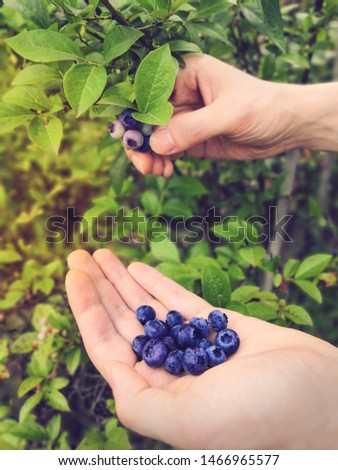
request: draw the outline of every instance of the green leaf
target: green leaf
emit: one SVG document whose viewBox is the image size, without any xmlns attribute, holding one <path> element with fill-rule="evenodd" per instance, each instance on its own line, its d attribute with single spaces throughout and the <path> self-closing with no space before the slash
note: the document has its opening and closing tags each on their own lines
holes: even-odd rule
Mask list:
<svg viewBox="0 0 338 470">
<path fill-rule="evenodd" d="M 39 424 L 31 420 L 27 420 L 22 423 L 16 426 L 11 429 L 11 433 L 21 438 L 25 439 L 29 441 L 35 441 L 39 442 L 48 439 L 48 435 L 46 430 Z"/>
<path fill-rule="evenodd" d="M 11 88 L 3 97 L 3 102 L 10 103 L 16 105 L 21 106 L 27 109 L 45 111 L 49 109 L 49 101 L 46 95 L 38 88 L 31 86 L 18 86 L 20 87 Z"/>
<path fill-rule="evenodd" d="M 150 242 L 150 250 L 155 259 L 162 261 L 170 261 L 179 262 L 180 258 L 178 250 L 175 244 L 170 241 L 167 237 L 163 236 L 161 241 L 154 240 Z"/>
<path fill-rule="evenodd" d="M 38 392 L 28 398 L 22 406 L 19 413 L 19 422 L 22 423 L 30 412 L 39 404 L 42 399 L 43 395 L 43 392 Z"/>
<path fill-rule="evenodd" d="M 107 75 L 105 67 L 82 64 L 77 64 L 67 71 L 64 77 L 63 83 L 64 87 L 64 91 L 67 99 L 78 117 L 93 105 L 100 97 L 103 91 L 107 81 Z"/>
<path fill-rule="evenodd" d="M 0 363 L 3 362 L 7 359 L 9 351 L 8 350 L 8 339 L 6 338 L 2 339 L 0 339 Z"/>
<path fill-rule="evenodd" d="M 179 216 L 180 217 L 184 217 L 188 218 L 188 217 L 192 216 L 192 211 L 190 207 L 181 199 L 175 198 L 171 198 L 163 204 L 161 212 L 166 215 L 173 217 Z"/>
<path fill-rule="evenodd" d="M 30 332 L 26 332 L 28 333 L 21 334 L 15 341 L 11 343 L 10 350 L 12 353 L 17 354 L 24 354 L 32 351 L 33 349 L 33 345 L 37 343 L 37 337 L 36 333 Z"/>
<path fill-rule="evenodd" d="M 247 304 L 246 305 L 250 316 L 251 316 L 259 319 L 268 321 L 269 320 L 276 319 L 277 317 L 277 313 L 275 309 L 273 307 L 266 303 L 260 302 L 251 302 Z"/>
<path fill-rule="evenodd" d="M 204 17 L 208 17 L 213 14 L 226 11 L 225 10 L 229 7 L 229 3 L 234 3 L 227 0 L 202 0 L 198 2 L 199 6 L 195 10 L 191 12 L 188 19 L 190 20 L 192 19 Z"/>
<path fill-rule="evenodd" d="M 43 379 L 43 377 L 28 377 L 21 382 L 18 389 L 18 397 L 20 398 L 30 391 L 34 389 L 37 385 L 41 383 Z"/>
<path fill-rule="evenodd" d="M 131 47 L 139 38 L 143 36 L 143 33 L 134 28 L 119 25 L 109 30 L 105 37 L 104 42 L 103 49 L 106 62 L 107 63 L 127 52 Z"/>
<path fill-rule="evenodd" d="M 6 310 L 10 309 L 16 305 L 24 296 L 24 292 L 21 290 L 14 290 L 14 289 L 8 291 L 3 299 L 0 299 L 0 309 L 2 310 Z"/>
<path fill-rule="evenodd" d="M 200 276 L 186 266 L 186 265 L 176 262 L 163 262 L 158 265 L 157 269 L 165 275 L 184 287 L 189 290 L 193 290 L 195 280 L 199 278 Z"/>
<path fill-rule="evenodd" d="M 249 247 L 240 249 L 239 252 L 240 256 L 249 264 L 255 267 L 259 265 L 265 255 L 265 251 L 263 247 L 259 246 L 255 246 L 253 247 Z"/>
<path fill-rule="evenodd" d="M 67 355 L 66 358 L 66 365 L 68 372 L 72 375 L 74 374 L 78 367 L 80 363 L 81 357 L 81 349 L 80 347 L 76 347 L 72 349 L 71 349 Z"/>
<path fill-rule="evenodd" d="M 49 405 L 53 408 L 57 410 L 65 412 L 69 412 L 70 410 L 67 400 L 63 394 L 57 390 L 53 389 L 52 390 L 48 390 L 46 393 L 46 400 Z"/>
<path fill-rule="evenodd" d="M 286 263 L 283 270 L 283 275 L 285 278 L 289 278 L 293 277 L 299 267 L 300 261 L 295 259 L 289 259 Z"/>
<path fill-rule="evenodd" d="M 83 56 L 81 51 L 76 43 L 64 34 L 48 30 L 33 30 L 31 31 L 25 31 L 5 41 L 16 53 L 31 61 L 44 63 L 67 60 L 81 60 Z"/>
<path fill-rule="evenodd" d="M 309 314 L 303 307 L 296 305 L 290 304 L 292 305 L 287 305 L 284 309 L 284 313 L 286 317 L 292 321 L 297 324 L 304 325 L 312 326 L 313 324 L 312 320 Z"/>
<path fill-rule="evenodd" d="M 275 287 L 279 287 L 281 285 L 282 281 L 282 275 L 280 273 L 276 273 L 273 277 L 273 283 Z"/>
<path fill-rule="evenodd" d="M 66 387 L 69 383 L 69 379 L 68 379 L 64 377 L 57 377 L 53 379 L 49 382 L 50 389 L 51 388 L 57 390 L 59 390 Z"/>
<path fill-rule="evenodd" d="M 62 124 L 60 120 L 52 115 L 47 116 L 39 116 L 34 118 L 30 123 L 28 129 L 28 135 L 32 142 L 44 150 L 57 154 L 61 143 L 63 130 Z"/>
<path fill-rule="evenodd" d="M 0 364 L 0 379 L 6 379 L 10 377 L 9 371 L 7 366 L 4 364 Z"/>
<path fill-rule="evenodd" d="M 157 193 L 153 190 L 148 190 L 144 192 L 143 193 L 141 197 L 141 202 L 146 213 L 148 213 L 152 215 L 157 215 L 157 213 L 159 205 L 159 198 Z"/>
<path fill-rule="evenodd" d="M 152 109 L 156 109 L 160 104 L 166 102 L 170 96 L 174 88 L 177 71 L 171 55 L 169 46 L 165 45 L 151 52 L 143 59 L 138 68 L 135 77 L 135 92 L 136 100 L 140 113 L 146 113 Z"/>
<path fill-rule="evenodd" d="M 253 298 L 255 298 L 255 293 L 256 295 L 259 291 L 259 287 L 248 285 L 244 285 L 246 286 L 241 286 L 234 290 L 231 295 L 231 301 L 235 301 L 243 303 L 245 303 L 249 301 Z"/>
<path fill-rule="evenodd" d="M 124 150 L 120 150 L 122 151 L 117 152 L 114 157 L 111 163 L 110 170 L 111 185 L 116 195 L 120 195 L 123 187 L 124 182 L 126 178 L 126 171 L 129 165 L 129 161 L 125 154 Z"/>
<path fill-rule="evenodd" d="M 295 275 L 295 279 L 303 279 L 316 276 L 322 272 L 328 265 L 332 259 L 332 255 L 322 254 L 317 254 L 311 256 L 307 258 L 300 264 Z"/>
<path fill-rule="evenodd" d="M 131 115 L 136 119 L 144 123 L 150 124 L 152 125 L 163 126 L 167 125 L 171 118 L 173 114 L 174 109 L 172 104 L 168 102 L 158 103 L 152 107 L 148 109 L 147 113 L 141 113 L 135 112 Z"/>
<path fill-rule="evenodd" d="M 35 23 L 39 27 L 44 28 L 48 28 L 50 23 L 50 19 L 49 14 L 47 8 L 42 0 L 33 0 L 35 1 L 27 0 L 4 0 L 4 4 L 8 6 L 14 10 L 22 14 L 26 18 L 30 20 Z"/>
<path fill-rule="evenodd" d="M 47 425 L 47 431 L 49 435 L 50 439 L 54 441 L 58 436 L 60 432 L 61 428 L 61 418 L 60 414 L 55 414 L 50 420 Z"/>
<path fill-rule="evenodd" d="M 10 263 L 14 263 L 22 260 L 22 258 L 20 254 L 13 250 L 0 250 L 0 263 L 6 264 Z"/>
<path fill-rule="evenodd" d="M 117 427 L 109 434 L 111 435 L 107 436 L 107 441 L 104 447 L 105 450 L 128 450 L 132 449 L 132 447 L 129 441 L 128 433 L 127 430 L 121 427 Z"/>
<path fill-rule="evenodd" d="M 61 80 L 61 73 L 54 69 L 54 68 L 44 64 L 34 64 L 26 67 L 17 74 L 12 83 L 12 85 L 17 86 L 22 86 L 31 85 L 36 86 L 42 84 L 49 84 L 49 83 Z"/>
<path fill-rule="evenodd" d="M 63 432 L 58 440 L 58 450 L 71 450 L 71 448 L 68 442 L 67 437 L 68 439 L 68 434 L 65 432 Z"/>
<path fill-rule="evenodd" d="M 283 22 L 280 9 L 279 0 L 258 0 L 262 10 L 264 22 L 267 34 L 272 41 L 283 51 L 285 51 L 285 39 L 284 35 Z"/>
<path fill-rule="evenodd" d="M 231 301 L 226 305 L 226 309 L 241 313 L 245 315 L 249 315 L 248 309 L 247 309 L 246 305 L 240 302 L 236 301 Z"/>
<path fill-rule="evenodd" d="M 105 438 L 103 434 L 96 429 L 93 429 L 87 433 L 80 443 L 77 448 L 77 450 L 101 450 L 105 448 Z"/>
<path fill-rule="evenodd" d="M 226 306 L 230 299 L 231 295 L 231 288 L 229 279 L 226 273 L 222 271 L 214 266 L 210 264 L 205 266 L 202 273 L 202 287 L 203 295 L 204 299 L 212 305 L 216 307 L 226 308 Z"/>
<path fill-rule="evenodd" d="M 204 185 L 198 178 L 190 176 L 182 176 L 178 177 L 174 177 L 169 181 L 168 188 L 173 190 L 177 193 L 181 194 L 183 196 L 200 196 L 205 194 L 208 192 Z"/>
<path fill-rule="evenodd" d="M 6 133 L 23 124 L 24 124 L 35 115 L 30 111 L 21 106 L 10 104 L 4 103 L 0 103 L 0 134 Z"/>
<path fill-rule="evenodd" d="M 194 43 L 182 40 L 173 40 L 168 42 L 171 52 L 183 52 L 198 53 L 202 53 L 201 49 Z"/>
<path fill-rule="evenodd" d="M 121 96 L 120 91 L 115 87 L 117 86 L 114 86 L 107 89 L 102 96 L 99 102 L 99 104 L 103 104 L 112 105 L 121 108 L 121 111 L 125 109 L 126 108 L 133 108 L 133 103 L 128 99 L 123 96 Z"/>
<path fill-rule="evenodd" d="M 295 280 L 294 283 L 308 295 L 319 303 L 322 303 L 322 296 L 320 291 L 316 285 L 312 282 L 307 280 Z"/>
</svg>

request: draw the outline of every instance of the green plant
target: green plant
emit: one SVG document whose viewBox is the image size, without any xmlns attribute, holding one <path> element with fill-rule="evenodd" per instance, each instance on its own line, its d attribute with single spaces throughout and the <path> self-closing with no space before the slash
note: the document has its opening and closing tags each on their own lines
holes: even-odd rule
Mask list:
<svg viewBox="0 0 338 470">
<path fill-rule="evenodd" d="M 305 151 L 298 165 L 294 192 L 285 191 L 284 158 L 255 162 L 218 162 L 188 159 L 176 162 L 176 173 L 170 180 L 138 175 L 130 166 L 120 145 L 108 137 L 107 126 L 125 107 L 132 107 L 139 120 L 156 124 L 167 123 L 172 113 L 169 97 L 184 53 L 205 52 L 267 80 L 304 83 L 332 80 L 337 40 L 335 21 L 337 10 L 336 0 L 293 2 L 263 1 L 103 0 L 63 0 L 51 1 L 5 0 L 0 8 L 0 76 L 2 101 L 0 105 L 0 149 L 3 180 L 0 184 L 1 232 L 0 266 L 3 274 L 0 284 L 0 375 L 3 380 L 0 395 L 0 449 L 15 448 L 108 448 L 151 447 L 162 445 L 130 435 L 118 425 L 109 390 L 88 362 L 65 298 L 63 284 L 67 254 L 78 246 L 89 250 L 108 245 L 127 262 L 137 259 L 157 266 L 162 272 L 219 307 L 224 307 L 283 325 L 298 326 L 338 344 L 334 291 L 337 285 L 337 235 L 333 222 L 338 216 L 334 187 L 324 183 L 338 177 L 337 163 L 318 153 L 311 160 Z M 254 222 L 257 215 L 269 221 L 270 208 L 287 195 L 294 220 L 288 227 L 294 243 L 286 244 L 281 255 L 272 255 L 267 241 L 258 243 L 265 227 Z M 262 288 L 266 272 L 274 281 L 271 289 Z M 107 216 L 114 217 L 115 227 L 105 225 Z M 47 221 L 58 219 L 57 230 Z M 189 218 L 185 228 L 179 225 L 183 218 Z M 67 226 L 67 220 L 77 224 Z"/>
</svg>

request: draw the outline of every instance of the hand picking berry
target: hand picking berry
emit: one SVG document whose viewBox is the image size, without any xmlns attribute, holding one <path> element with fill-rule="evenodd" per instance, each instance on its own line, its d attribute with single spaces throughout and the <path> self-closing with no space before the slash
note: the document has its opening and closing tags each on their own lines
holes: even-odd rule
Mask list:
<svg viewBox="0 0 338 470">
<path fill-rule="evenodd" d="M 136 309 L 136 317 L 144 327 L 144 335 L 139 335 L 134 338 L 132 346 L 138 360 L 142 360 L 151 367 L 157 368 L 163 365 L 166 371 L 173 375 L 178 376 L 185 372 L 192 375 L 200 375 L 208 369 L 221 364 L 238 349 L 240 342 L 238 334 L 233 330 L 227 328 L 228 318 L 222 311 L 216 310 L 210 312 L 208 319 L 197 317 L 191 318 L 189 322 L 185 320 L 179 311 L 172 310 L 167 313 L 166 321 L 156 319 L 156 312 L 151 306 L 143 305 Z M 213 342 L 212 329 L 217 333 Z"/>
</svg>

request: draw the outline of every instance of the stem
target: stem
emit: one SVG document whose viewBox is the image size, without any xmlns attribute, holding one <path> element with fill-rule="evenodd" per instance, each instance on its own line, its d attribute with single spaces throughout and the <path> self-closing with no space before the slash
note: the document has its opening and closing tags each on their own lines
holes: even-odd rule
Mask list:
<svg viewBox="0 0 338 470">
<path fill-rule="evenodd" d="M 127 20 L 109 3 L 109 0 L 101 0 L 101 2 L 108 10 L 111 14 L 111 18 L 121 25 L 128 26 L 129 26 L 129 24 Z"/>
</svg>

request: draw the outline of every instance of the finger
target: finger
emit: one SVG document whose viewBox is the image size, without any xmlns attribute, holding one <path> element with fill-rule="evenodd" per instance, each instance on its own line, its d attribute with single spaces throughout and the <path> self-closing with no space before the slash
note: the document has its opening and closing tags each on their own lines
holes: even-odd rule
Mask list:
<svg viewBox="0 0 338 470">
<path fill-rule="evenodd" d="M 81 334 L 86 349 L 88 354 L 95 366 L 106 379 L 104 365 L 111 360 L 119 360 L 132 366 L 136 363 L 135 356 L 129 343 L 118 334 L 101 302 L 100 297 L 92 281 L 87 274 L 82 271 L 70 270 L 66 277 L 66 288 L 70 305 Z"/>
<path fill-rule="evenodd" d="M 210 312 L 211 308 L 209 303 L 187 290 L 152 267 L 140 262 L 135 262 L 129 265 L 128 270 L 134 279 L 146 290 L 153 296 L 159 300 L 168 310 L 179 310 L 186 318 L 190 318 L 201 312 Z"/>
<path fill-rule="evenodd" d="M 100 296 L 101 302 L 114 326 L 117 331 L 130 343 L 131 343 L 135 336 L 143 334 L 143 329 L 136 319 L 134 314 L 125 303 L 115 288 L 111 284 L 90 254 L 84 250 L 75 250 L 68 258 L 68 264 L 70 268 L 80 270 L 86 273 L 90 278 L 95 287 L 97 292 Z"/>
<path fill-rule="evenodd" d="M 222 111 L 219 108 L 219 103 L 216 101 L 207 106 L 191 112 L 174 115 L 167 126 L 159 128 L 151 135 L 150 142 L 151 147 L 157 154 L 170 155 L 189 149 L 213 137 L 223 133 L 223 124 L 220 118 L 215 119 L 215 117 L 220 116 Z"/>
<path fill-rule="evenodd" d="M 141 287 L 129 273 L 121 261 L 108 249 L 98 249 L 92 256 L 107 278 L 112 284 L 126 304 L 134 313 L 140 305 L 149 305 L 153 307 L 160 318 L 164 318 L 167 312 L 166 308 L 147 291 Z"/>
<path fill-rule="evenodd" d="M 167 178 L 171 177 L 174 171 L 174 166 L 172 161 L 166 158 L 164 159 L 163 160 L 164 162 L 163 175 L 166 179 Z"/>
<path fill-rule="evenodd" d="M 153 166 L 152 171 L 153 175 L 158 177 L 163 175 L 164 164 L 162 158 L 159 156 L 154 156 L 153 162 Z"/>
<path fill-rule="evenodd" d="M 136 152 L 133 150 L 125 148 L 125 151 L 128 157 L 133 164 L 139 172 L 145 175 L 151 172 L 153 167 L 153 156 L 150 152 L 144 153 Z"/>
<path fill-rule="evenodd" d="M 157 388 L 151 388 L 146 380 L 131 367 L 121 362 L 113 361 L 108 364 L 106 373 L 109 377 L 109 382 L 112 386 L 114 396 L 116 403 L 117 413 L 120 420 L 126 427 L 143 435 L 151 437 L 155 439 L 167 442 L 176 442 L 172 439 L 178 435 L 179 427 L 175 411 L 175 395 L 168 391 Z"/>
</svg>

